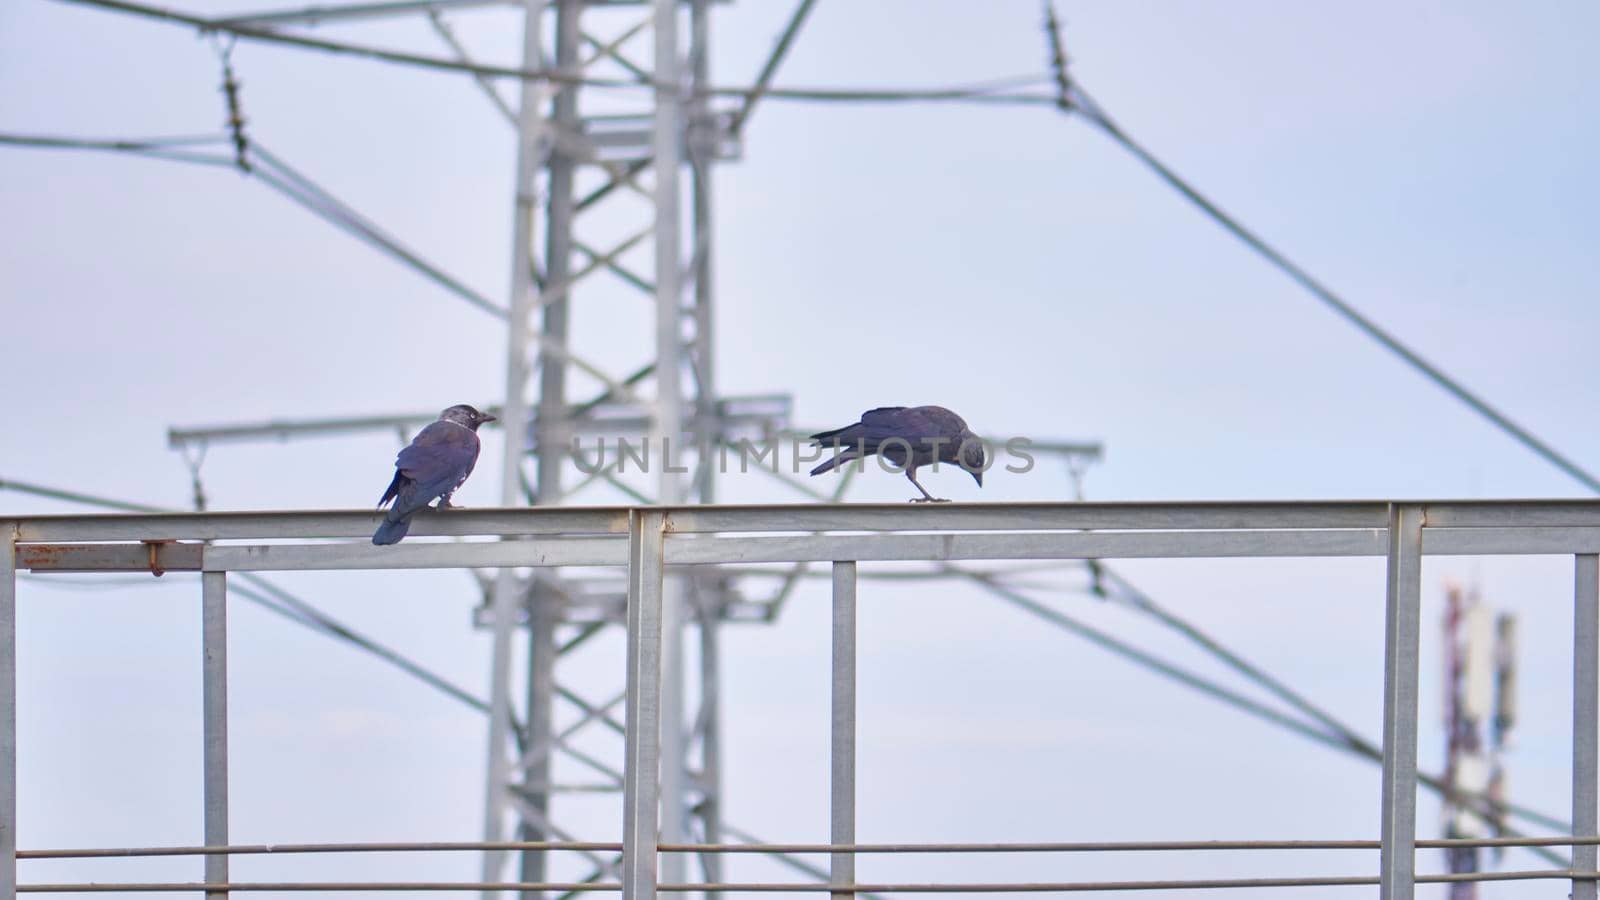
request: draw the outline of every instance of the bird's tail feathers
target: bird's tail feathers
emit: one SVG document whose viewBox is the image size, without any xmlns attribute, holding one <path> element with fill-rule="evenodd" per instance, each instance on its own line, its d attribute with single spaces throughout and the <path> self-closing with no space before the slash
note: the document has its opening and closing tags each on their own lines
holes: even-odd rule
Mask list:
<svg viewBox="0 0 1600 900">
<path fill-rule="evenodd" d="M 860 458 L 860 455 L 852 451 L 847 451 L 836 455 L 824 461 L 812 469 L 809 474 L 814 476 L 832 470 L 837 467 Z"/>
<path fill-rule="evenodd" d="M 373 535 L 372 542 L 376 545 L 389 545 L 397 543 L 404 538 L 410 528 L 411 516 L 396 519 L 385 518 Z"/>
<path fill-rule="evenodd" d="M 393 500 L 396 500 L 405 484 L 405 476 L 398 470 L 377 505 L 381 508 Z"/>
</svg>

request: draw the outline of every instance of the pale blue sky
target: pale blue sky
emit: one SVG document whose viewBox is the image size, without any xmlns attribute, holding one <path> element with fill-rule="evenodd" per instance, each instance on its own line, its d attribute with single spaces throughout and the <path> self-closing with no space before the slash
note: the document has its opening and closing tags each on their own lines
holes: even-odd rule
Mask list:
<svg viewBox="0 0 1600 900">
<path fill-rule="evenodd" d="M 718 169 L 719 366 L 726 393 L 793 392 L 802 424 L 835 424 L 884 403 L 945 403 L 986 432 L 1106 441 L 1108 456 L 1087 481 L 1092 499 L 1583 496 L 1581 487 L 1488 426 L 1255 258 L 1088 126 L 1044 110 L 768 104 L 752 118 L 743 159 Z M 1261 3 L 1060 3 L 1075 75 L 1138 140 L 1376 320 L 1579 462 L 1600 468 L 1596 334 L 1600 64 L 1591 53 L 1600 13 L 1592 3 Z M 0 148 L 0 274 L 9 326 L 0 331 L 0 371 L 13 388 L 12 426 L 0 431 L 0 475 L 172 506 L 187 502 L 188 473 L 164 442 L 168 425 L 433 408 L 499 398 L 504 360 L 498 324 L 237 173 L 106 155 Z M 1377 773 L 1145 675 L 967 591 L 874 587 L 863 598 L 861 837 L 888 840 L 1376 836 Z M 198 587 L 174 576 L 159 588 L 82 594 L 25 584 L 22 595 L 22 844 L 29 846 L 188 842 L 199 839 Z M 477 715 L 317 636 L 238 603 L 234 609 L 234 837 L 242 841 L 476 837 L 483 735 Z M 242 43 L 234 53 L 252 136 L 481 292 L 504 298 L 509 264 L 511 133 L 466 78 Z M 0 4 L 0 131 L 112 136 L 215 131 L 223 116 L 212 49 L 188 30 L 40 0 Z M 1381 572 L 1375 562 L 1144 562 L 1120 567 L 1155 596 L 1375 735 L 1380 688 Z M 734 629 L 727 641 L 730 818 L 774 841 L 825 837 L 826 608 L 811 591 L 775 627 Z M 779 78 L 788 85 L 927 85 L 1041 71 L 1037 3 L 824 2 Z M 1570 566 L 1544 559 L 1428 564 L 1422 761 L 1441 761 L 1435 629 L 1443 577 L 1479 573 L 1487 598 L 1524 616 L 1525 722 L 1511 772 L 1514 797 L 1557 814 L 1566 810 Z M 284 578 L 311 599 L 477 690 L 485 684 L 487 640 L 469 628 L 470 582 L 457 572 Z M 395 441 L 375 437 L 213 449 L 205 470 L 214 508 L 366 507 L 386 483 Z M 1354 870 L 1356 857 L 920 862 L 917 877 L 1135 877 Z M 751 77 L 790 6 L 747 0 L 717 7 L 715 73 L 724 84 Z M 470 878 L 476 864 L 467 857 L 396 862 L 320 859 L 236 863 L 238 875 Z M 621 292 L 574 311 L 578 340 L 620 368 L 635 358 L 647 308 Z M 1045 469 L 976 486 L 957 472 L 929 483 L 959 500 L 1064 498 L 1066 478 Z M 484 58 L 511 58 L 516 17 L 484 11 L 453 19 Z M 1128 613 L 1069 596 L 1066 607 L 1138 642 L 1184 654 Z M 329 36 L 438 51 L 421 26 L 327 27 Z M 459 498 L 483 506 L 499 493 L 489 464 Z M 898 501 L 904 482 L 877 474 L 855 496 Z M 753 481 L 728 479 L 729 499 L 789 499 Z M 110 872 L 60 864 L 24 870 L 36 881 Z M 1547 896 L 1550 886 L 1485 885 L 1484 898 Z M 66 508 L 0 493 L 5 513 Z M 159 862 L 136 871 L 193 878 L 198 867 Z M 259 5 L 189 2 L 185 9 L 216 15 Z M 609 690 L 616 674 L 597 656 L 593 691 Z M 615 833 L 598 814 L 587 837 Z M 875 861 L 875 876 L 913 872 Z"/>
</svg>

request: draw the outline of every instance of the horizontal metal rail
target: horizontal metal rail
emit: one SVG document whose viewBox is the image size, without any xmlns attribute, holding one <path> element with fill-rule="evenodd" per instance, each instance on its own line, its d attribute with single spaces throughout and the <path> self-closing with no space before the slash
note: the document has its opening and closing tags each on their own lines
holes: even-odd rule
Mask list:
<svg viewBox="0 0 1600 900">
<path fill-rule="evenodd" d="M 1083 852 L 1379 850 L 1379 840 L 1347 839 L 1288 839 L 1280 840 L 1106 841 L 1046 842 L 863 843 L 853 844 L 807 843 L 724 844 L 691 843 L 662 843 L 656 848 L 662 853 L 803 854 L 1072 853 Z M 110 858 L 218 855 L 281 855 L 322 853 L 508 851 L 533 850 L 589 852 L 617 852 L 623 848 L 622 842 L 552 841 L 466 841 L 458 842 L 380 842 L 268 844 L 218 846 L 188 846 L 19 850 L 18 860 L 39 859 Z M 1416 847 L 1425 849 L 1600 845 L 1600 837 L 1545 836 L 1529 837 L 1418 839 Z"/>
<path fill-rule="evenodd" d="M 669 535 L 697 532 L 940 531 L 1298 529 L 1386 528 L 1388 501 L 961 503 L 939 504 L 717 505 L 650 508 L 665 511 Z M 370 536 L 383 515 L 375 510 L 294 511 L 64 515 L 0 517 L 0 527 L 15 527 L 17 542 L 296 539 Z M 410 536 L 499 536 L 541 534 L 626 534 L 629 507 L 595 507 L 454 509 L 417 515 Z M 1396 505 L 1420 506 L 1426 529 L 1510 526 L 1600 527 L 1600 500 L 1395 501 Z"/>
<path fill-rule="evenodd" d="M 1073 531 L 1051 532 L 751 536 L 667 536 L 663 543 L 666 565 L 690 565 L 825 562 L 846 558 L 862 562 L 1179 558 L 1323 558 L 1384 556 L 1387 544 L 1386 531 L 1366 529 L 1287 529 L 1234 531 Z M 382 548 L 363 543 L 204 545 L 193 543 L 19 543 L 16 567 L 33 572 L 280 571 L 592 566 L 625 566 L 628 549 L 627 537 L 562 537 L 516 541 L 412 542 Z M 1600 526 L 1588 527 L 1498 527 L 1425 529 L 1421 552 L 1427 556 L 1600 554 Z"/>
<path fill-rule="evenodd" d="M 698 882 L 657 884 L 657 890 L 663 893 L 710 891 L 782 893 L 1018 893 L 1269 888 L 1378 885 L 1377 876 L 1312 876 L 1222 879 L 1073 882 L 871 883 Z M 180 882 L 154 883 L 58 883 L 18 885 L 18 892 L 61 893 L 152 892 L 253 892 L 508 891 L 621 892 L 622 884 L 582 882 L 417 882 L 252 882 L 206 883 Z M 1423 875 L 1415 876 L 1416 883 L 1449 883 L 1541 880 L 1600 880 L 1600 872 L 1581 872 L 1565 869 L 1495 872 Z"/>
<path fill-rule="evenodd" d="M 126 515 L 89 514 L 14 518 L 18 542 L 349 538 L 369 536 L 383 519 L 383 512 L 375 510 L 288 511 L 130 514 Z M 568 508 L 456 509 L 417 514 L 407 536 L 442 536 L 627 533 L 627 508 Z M 11 523 L 0 518 L 0 527 Z"/>
</svg>

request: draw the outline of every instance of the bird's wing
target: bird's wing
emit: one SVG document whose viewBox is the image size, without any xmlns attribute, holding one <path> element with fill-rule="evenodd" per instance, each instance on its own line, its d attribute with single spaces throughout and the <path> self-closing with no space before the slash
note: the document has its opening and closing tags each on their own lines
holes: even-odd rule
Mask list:
<svg viewBox="0 0 1600 900">
<path fill-rule="evenodd" d="M 472 430 L 452 422 L 436 421 L 422 430 L 407 447 L 401 450 L 397 458 L 396 465 L 399 471 L 418 485 L 418 495 L 426 497 L 425 503 L 441 492 L 455 487 L 471 470 L 479 453 L 479 440 Z"/>
<path fill-rule="evenodd" d="M 927 433 L 939 436 L 957 437 L 967 430 L 967 425 L 961 417 L 950 410 L 940 406 L 923 406 L 907 411 L 919 419 Z"/>
<path fill-rule="evenodd" d="M 904 407 L 881 407 L 863 413 L 860 421 L 849 426 L 811 436 L 819 446 L 825 442 L 836 442 L 841 445 L 862 445 L 866 453 L 875 453 L 882 442 L 891 438 L 914 438 L 920 436 L 914 417 L 907 417 L 911 411 Z"/>
<path fill-rule="evenodd" d="M 870 434 L 883 436 L 879 439 L 894 436 L 910 440 L 925 438 L 949 437 L 953 434 L 946 419 L 932 412 L 941 408 L 935 407 L 916 407 L 912 408 L 894 407 L 870 411 L 862 416 L 862 424 Z"/>
<path fill-rule="evenodd" d="M 852 442 L 858 439 L 863 433 L 863 427 L 869 417 L 875 417 L 904 409 L 904 407 L 882 407 L 865 412 L 860 421 L 841 428 L 825 431 L 810 435 L 811 440 L 818 443 L 835 439 L 842 443 Z"/>
</svg>

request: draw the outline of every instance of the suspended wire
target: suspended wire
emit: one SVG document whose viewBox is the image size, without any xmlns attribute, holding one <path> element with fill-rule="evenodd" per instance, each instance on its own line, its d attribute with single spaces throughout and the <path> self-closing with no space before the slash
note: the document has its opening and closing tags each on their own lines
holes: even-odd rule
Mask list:
<svg viewBox="0 0 1600 900">
<path fill-rule="evenodd" d="M 221 136 L 127 139 L 95 139 L 10 133 L 0 133 L 0 145 L 43 148 L 117 152 L 140 156 L 209 165 L 232 166 L 236 163 L 229 157 L 219 154 L 206 154 L 182 148 L 227 142 L 227 137 Z"/>
<path fill-rule="evenodd" d="M 62 149 L 80 149 L 125 152 L 143 156 L 239 168 L 336 227 L 410 267 L 431 281 L 468 303 L 500 319 L 509 317 L 505 309 L 425 259 L 255 141 L 247 141 L 241 136 L 236 144 L 248 156 L 244 167 L 228 156 L 195 154 L 166 148 L 199 143 L 228 143 L 232 140 L 227 136 L 117 140 L 98 140 L 67 137 L 0 134 L 0 144 Z M 249 165 L 250 158 L 265 165 Z"/>
<path fill-rule="evenodd" d="M 815 4 L 816 0 L 800 0 L 774 47 L 758 74 L 752 92 L 746 97 L 742 106 L 733 114 L 729 127 L 730 133 L 736 137 L 740 134 L 758 102 L 770 90 L 771 82 Z"/>
<path fill-rule="evenodd" d="M 427 14 L 430 24 L 437 35 L 452 51 L 460 62 L 473 63 L 466 47 L 456 36 L 441 12 L 435 8 L 428 8 Z M 495 84 L 484 75 L 475 73 L 473 77 L 489 101 L 514 128 L 518 123 L 517 113 L 499 92 Z"/>
<path fill-rule="evenodd" d="M 479 711 L 488 712 L 488 703 L 397 651 L 369 638 L 256 573 L 239 572 L 231 590 L 260 606 L 324 635 L 341 640 L 389 664 Z M 123 501 L 8 479 L 0 479 L 0 489 L 86 505 L 132 512 L 155 513 L 172 511 L 165 508 Z M 87 579 L 74 579 L 53 575 L 46 577 L 63 585 L 83 588 Z M 140 583 L 154 584 L 154 580 L 139 578 Z M 240 579 L 248 585 L 236 584 Z M 130 586 L 124 581 L 120 586 Z"/>
<path fill-rule="evenodd" d="M 1189 686 L 1250 714 L 1322 744 L 1371 761 L 1382 762 L 1381 750 L 1354 730 L 1182 619 L 1164 610 L 1120 576 L 1110 573 L 1118 588 L 1128 592 L 1118 598 L 1132 601 L 1127 605 L 1153 616 L 1256 684 L 1276 694 L 1322 724 L 1325 731 L 1278 712 L 1198 674 L 1190 672 L 1071 617 L 981 573 L 952 567 L 948 570 L 963 574 L 1020 608 L 1150 670 Z M 1417 780 L 1432 790 L 1487 813 L 1502 809 L 1530 822 L 1561 831 L 1571 831 L 1569 823 L 1530 808 L 1451 788 L 1441 777 L 1419 771 Z M 1556 865 L 1569 865 L 1569 861 L 1545 848 L 1527 848 Z M 1507 834 L 1520 835 L 1513 829 L 1505 829 Z"/>
<path fill-rule="evenodd" d="M 1381 747 L 1326 710 L 1310 701 L 1276 678 L 1228 648 L 1196 626 L 1157 604 L 1150 596 L 1131 584 L 1125 577 L 1102 565 L 1102 572 L 1118 589 L 1117 599 L 1124 600 L 1129 607 L 1149 616 L 1179 634 L 1228 667 L 1317 721 L 1343 741 L 1351 752 L 1374 761 L 1382 761 Z M 1485 795 L 1454 790 L 1441 776 L 1419 773 L 1418 779 L 1440 794 L 1458 799 L 1482 812 L 1492 812 L 1502 808 L 1536 824 L 1560 830 L 1570 830 L 1570 823 L 1529 808 L 1491 798 Z M 1548 854 L 1541 854 L 1560 865 L 1566 862 Z"/>
<path fill-rule="evenodd" d="M 143 138 L 119 139 L 93 139 L 0 133 L 0 143 L 58 148 L 113 150 L 143 150 L 225 143 L 227 136 L 218 134 L 200 135 L 162 136 Z"/>
<path fill-rule="evenodd" d="M 1374 851 L 1383 848 L 1380 839 L 1237 839 L 1118 841 L 787 843 L 762 841 L 726 823 L 720 827 L 740 843 L 701 841 L 655 843 L 658 852 L 752 856 L 756 855 L 849 853 L 857 855 L 1028 854 L 1245 852 L 1249 851 Z M 44 848 L 17 851 L 18 860 L 117 859 L 218 855 L 239 856 L 382 853 L 443 853 L 484 850 L 533 850 L 617 853 L 625 849 L 622 841 L 542 840 L 500 840 L 492 841 L 382 841 L 297 843 L 119 847 Z M 1527 847 L 1531 846 L 1593 846 L 1600 843 L 1600 837 L 1563 835 L 1545 837 L 1416 839 L 1418 849 Z"/>
<path fill-rule="evenodd" d="M 1520 443 L 1596 493 L 1600 493 L 1600 479 L 1518 424 L 1368 318 L 1201 193 L 1123 131 L 1078 84 L 1073 84 L 1074 106 L 1084 118 L 1132 154 L 1188 200 L 1247 246 L 1287 275 L 1322 303 Z"/>
<path fill-rule="evenodd" d="M 1353 747 L 1376 756 L 1381 754 L 1379 748 L 1333 716 L 1257 666 L 1247 661 L 1192 624 L 1160 606 L 1147 594 L 1133 585 L 1123 576 L 1102 563 L 1099 567 L 1102 578 L 1113 583 L 1117 589 L 1114 598 L 1176 632 L 1243 677 L 1283 700 L 1291 706 L 1314 719 Z"/>
<path fill-rule="evenodd" d="M 284 33 L 275 30 L 202 17 L 125 0 L 59 0 L 68 3 L 101 8 L 187 25 L 207 34 L 221 32 L 252 40 L 271 42 L 425 68 L 466 73 L 498 78 L 510 78 L 600 88 L 681 91 L 681 87 L 648 80 L 596 78 L 552 69 L 530 69 L 469 62 Z M 840 102 L 958 102 L 980 104 L 1054 105 L 1054 95 L 1004 93 L 1008 90 L 1046 82 L 1047 76 L 1031 75 L 994 82 L 933 88 L 789 88 L 768 87 L 758 92 L 761 97 L 801 101 Z M 756 88 L 707 87 L 687 92 L 695 96 L 730 97 L 748 99 L 758 93 Z"/>
<path fill-rule="evenodd" d="M 812 883 L 778 882 L 655 882 L 656 890 L 669 895 L 694 892 L 717 893 L 821 893 L 868 897 L 876 893 L 950 894 L 1068 893 L 1120 891 L 1160 891 L 1339 886 L 1379 886 L 1379 875 L 1338 876 L 1223 878 L 1177 880 L 971 883 L 939 882 L 878 883 L 858 881 L 844 884 L 827 880 Z M 20 892 L 80 893 L 99 892 L 210 892 L 222 894 L 252 892 L 486 892 L 563 892 L 562 898 L 586 892 L 624 892 L 621 882 L 600 882 L 594 877 L 576 882 L 393 881 L 383 882 L 153 882 L 28 883 L 17 886 Z M 1564 868 L 1551 870 L 1417 874 L 1412 880 L 1419 884 L 1448 884 L 1545 880 L 1594 881 L 1600 872 Z"/>
<path fill-rule="evenodd" d="M 518 0 L 369 0 L 369 2 L 344 2 L 333 6 L 320 4 L 297 8 L 279 8 L 268 11 L 249 12 L 225 16 L 221 21 L 241 24 L 274 26 L 287 25 L 317 26 L 347 21 L 358 21 L 365 18 L 382 18 L 405 12 L 444 11 L 496 5 L 505 6 L 517 5 Z"/>
<path fill-rule="evenodd" d="M 156 587 L 173 583 L 160 581 L 148 576 L 96 576 L 40 575 L 21 571 L 16 576 L 21 580 L 37 584 L 45 588 L 82 592 L 111 592 L 140 587 Z M 168 573 L 174 575 L 181 575 L 187 573 Z"/>
<path fill-rule="evenodd" d="M 489 703 L 392 649 L 360 633 L 255 573 L 237 573 L 237 577 L 253 587 L 234 586 L 233 590 L 255 600 L 260 604 L 327 636 L 344 641 L 402 670 L 439 691 L 481 712 L 489 713 Z"/>
<path fill-rule="evenodd" d="M 0 491 L 9 491 L 85 505 L 130 512 L 151 513 L 168 512 L 172 510 L 161 507 L 113 499 L 12 479 L 0 478 Z"/>
<path fill-rule="evenodd" d="M 253 142 L 250 149 L 253 156 L 262 164 L 251 172 L 265 184 L 283 194 L 330 223 L 409 266 L 430 280 L 466 302 L 501 319 L 509 317 L 505 309 L 429 262 L 348 206 L 257 142 Z"/>
<path fill-rule="evenodd" d="M 410 267 L 464 301 L 498 318 L 505 319 L 508 315 L 504 309 L 422 257 L 268 151 L 258 141 L 241 144 L 248 157 L 266 163 L 267 167 L 240 165 L 236 159 L 221 155 L 205 155 L 165 149 L 178 143 L 229 142 L 227 137 L 137 140 L 97 140 L 65 137 L 0 134 L 0 144 L 62 149 L 79 149 L 121 152 L 169 160 L 239 168 L 331 224 Z"/>
<path fill-rule="evenodd" d="M 952 567 L 950 571 L 963 575 L 982 585 L 1001 598 L 1036 616 L 1137 664 L 1215 698 L 1236 708 L 1312 740 L 1340 749 L 1347 749 L 1348 745 L 1337 735 L 1295 718 L 1198 674 L 1185 669 L 1021 593 L 988 574 Z"/>
</svg>

